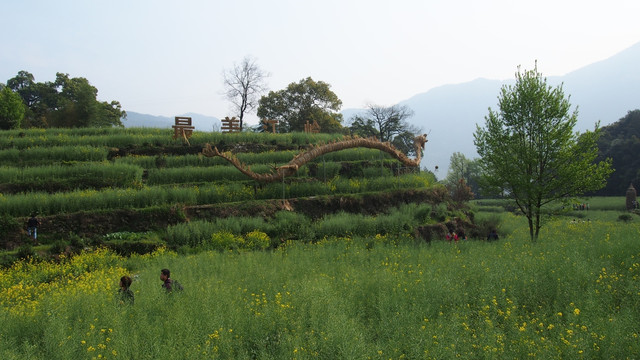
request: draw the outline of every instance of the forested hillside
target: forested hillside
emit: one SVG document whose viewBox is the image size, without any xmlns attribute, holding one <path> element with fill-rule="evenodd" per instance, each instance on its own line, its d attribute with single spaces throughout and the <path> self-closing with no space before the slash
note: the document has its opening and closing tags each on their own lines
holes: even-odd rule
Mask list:
<svg viewBox="0 0 640 360">
<path fill-rule="evenodd" d="M 639 174 L 640 166 L 640 129 L 640 110 L 636 109 L 637 110 L 629 111 L 627 115 L 616 122 L 602 128 L 602 133 L 598 143 L 600 153 L 598 161 L 608 157 L 612 158 L 615 171 L 608 180 L 606 187 L 596 192 L 596 195 L 609 196 L 620 196 L 624 194 L 630 183 L 633 183 L 636 189 L 640 189 L 640 178 Z"/>
</svg>

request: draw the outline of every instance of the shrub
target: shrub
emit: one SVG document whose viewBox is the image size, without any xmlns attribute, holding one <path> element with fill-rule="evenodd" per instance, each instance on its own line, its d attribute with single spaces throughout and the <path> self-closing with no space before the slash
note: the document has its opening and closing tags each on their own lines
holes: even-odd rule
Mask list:
<svg viewBox="0 0 640 360">
<path fill-rule="evenodd" d="M 269 237 L 266 233 L 257 230 L 253 230 L 255 231 L 250 232 L 245 235 L 244 248 L 252 250 L 264 250 L 270 247 L 271 241 Z"/>
<path fill-rule="evenodd" d="M 222 232 L 217 232 L 212 235 L 210 240 L 207 244 L 203 244 L 203 248 L 207 249 L 212 250 L 222 251 L 230 249 L 236 249 L 242 246 L 244 242 L 243 238 L 226 231 L 220 231 Z"/>
<path fill-rule="evenodd" d="M 301 240 L 309 239 L 313 237 L 311 226 L 311 220 L 303 214 L 287 211 L 278 211 L 275 215 L 267 232 L 271 238 L 283 241 L 296 239 Z"/>
<path fill-rule="evenodd" d="M 49 249 L 49 253 L 54 254 L 60 254 L 64 252 L 66 248 L 67 245 L 66 244 L 63 240 L 57 240 L 51 245 Z"/>
<path fill-rule="evenodd" d="M 502 222 L 500 215 L 493 214 L 486 216 L 478 216 L 476 223 L 476 228 L 471 231 L 470 236 L 474 238 L 484 239 L 488 235 L 490 231 L 499 229 Z"/>
<path fill-rule="evenodd" d="M 383 167 L 367 167 L 362 169 L 363 177 L 367 178 L 384 177 L 389 177 L 393 175 L 391 169 Z"/>
<path fill-rule="evenodd" d="M 628 214 L 621 214 L 618 218 L 618 220 L 623 222 L 626 223 L 631 222 L 632 220 L 632 215 Z"/>
<path fill-rule="evenodd" d="M 0 247 L 4 248 L 8 243 L 16 240 L 16 234 L 18 234 L 20 230 L 20 223 L 16 219 L 11 216 L 7 214 L 0 214 Z"/>
<path fill-rule="evenodd" d="M 33 248 L 30 244 L 23 244 L 18 250 L 16 256 L 20 259 L 34 258 L 36 254 Z"/>
<path fill-rule="evenodd" d="M 134 241 L 128 240 L 123 240 L 111 241 L 104 244 L 108 249 L 112 251 L 121 256 L 129 256 L 133 254 L 137 254 L 141 255 L 151 253 L 164 245 L 160 239 L 156 237 L 155 239 L 135 240 Z"/>
<path fill-rule="evenodd" d="M 445 203 L 441 203 L 439 204 L 433 208 L 431 216 L 433 218 L 440 222 L 442 222 L 446 220 L 447 210 L 447 206 Z"/>
</svg>

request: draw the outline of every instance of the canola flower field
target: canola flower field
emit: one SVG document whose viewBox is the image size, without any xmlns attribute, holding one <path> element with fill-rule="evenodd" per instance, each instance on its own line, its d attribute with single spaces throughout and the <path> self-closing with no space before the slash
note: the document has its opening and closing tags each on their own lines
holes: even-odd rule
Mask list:
<svg viewBox="0 0 640 360">
<path fill-rule="evenodd" d="M 570 222 L 565 219 L 550 222 L 542 229 L 539 242 L 531 243 L 523 218 L 503 214 L 506 235 L 496 242 L 474 241 L 419 243 L 377 235 L 372 238 L 330 238 L 314 244 L 287 244 L 274 251 L 216 252 L 181 255 L 162 249 L 152 254 L 122 258 L 105 250 L 87 252 L 56 263 L 24 261 L 0 272 L 0 357 L 4 359 L 481 359 L 636 359 L 640 357 L 640 224 L 608 221 Z M 120 275 L 133 276 L 134 305 L 120 304 L 116 296 Z M 159 272 L 164 267 L 172 269 L 172 276 L 184 286 L 184 291 L 166 295 L 160 287 Z"/>
</svg>

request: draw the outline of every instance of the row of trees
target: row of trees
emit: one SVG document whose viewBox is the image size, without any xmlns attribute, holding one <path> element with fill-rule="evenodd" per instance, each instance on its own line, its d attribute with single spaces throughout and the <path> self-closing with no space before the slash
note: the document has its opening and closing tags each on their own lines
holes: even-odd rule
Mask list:
<svg viewBox="0 0 640 360">
<path fill-rule="evenodd" d="M 408 119 L 413 116 L 413 111 L 407 107 L 397 105 L 386 107 L 368 103 L 365 111 L 351 119 L 351 126 L 344 126 L 343 116 L 339 112 L 342 102 L 326 82 L 316 81 L 309 77 L 288 85 L 285 89 L 270 92 L 262 97 L 266 90 L 266 80 L 269 75 L 258 66 L 255 59 L 251 57 L 245 57 L 242 61 L 223 73 L 225 95 L 232 105 L 232 111 L 240 120 L 241 129 L 243 127 L 246 114 L 257 109 L 257 116 L 262 119 L 277 120 L 277 132 L 304 131 L 306 123 L 318 123 L 322 132 L 338 132 L 349 133 L 363 137 L 375 137 L 384 142 L 390 142 L 402 151 L 410 155 L 414 152 L 413 139 L 420 130 L 408 123 Z M 259 126 L 256 130 L 261 131 L 263 127 Z"/>
<path fill-rule="evenodd" d="M 366 111 L 354 118 L 351 127 L 343 126 L 343 116 L 339 112 L 342 102 L 325 81 L 315 81 L 310 77 L 290 84 L 284 89 L 261 96 L 267 90 L 266 81 L 269 75 L 260 68 L 253 57 L 245 57 L 241 63 L 223 73 L 225 95 L 231 103 L 235 115 L 239 117 L 243 129 L 245 115 L 257 109 L 258 117 L 278 121 L 277 131 L 282 132 L 303 131 L 306 123 L 319 124 L 321 132 L 338 132 L 349 133 L 365 137 L 376 137 L 383 141 L 391 142 L 402 151 L 411 154 L 413 150 L 413 139 L 418 130 L 407 122 L 414 113 L 406 107 L 398 106 L 385 107 L 368 104 Z M 39 127 L 99 127 L 122 126 L 121 119 L 127 115 L 118 101 L 102 102 L 97 100 L 98 90 L 82 77 L 72 78 L 67 74 L 57 73 L 55 82 L 36 82 L 33 75 L 26 71 L 20 71 L 15 77 L 8 80 L 6 85 L 0 85 L 0 129 Z"/>
<path fill-rule="evenodd" d="M 33 75 L 26 71 L 20 71 L 16 77 L 9 79 L 5 85 L 0 84 L 0 129 L 39 127 L 99 127 L 122 126 L 121 119 L 127 115 L 118 101 L 102 102 L 97 100 L 98 90 L 84 78 L 72 78 L 67 74 L 57 73 L 55 81 L 42 83 L 36 82 Z"/>
</svg>

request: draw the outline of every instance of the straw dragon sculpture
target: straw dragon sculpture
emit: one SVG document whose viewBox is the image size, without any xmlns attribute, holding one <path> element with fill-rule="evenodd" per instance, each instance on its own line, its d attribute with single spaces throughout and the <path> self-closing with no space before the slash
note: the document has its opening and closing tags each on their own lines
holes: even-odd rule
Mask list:
<svg viewBox="0 0 640 360">
<path fill-rule="evenodd" d="M 381 142 L 374 138 L 364 138 L 356 137 L 317 146 L 312 145 L 310 149 L 296 155 L 289 163 L 275 168 L 275 172 L 263 174 L 252 172 L 250 167 L 243 164 L 234 156 L 229 152 L 222 153 L 216 148 L 207 143 L 201 153 L 208 157 L 220 156 L 232 164 L 239 170 L 246 175 L 259 182 L 273 182 L 295 174 L 299 168 L 318 157 L 327 153 L 334 152 L 350 148 L 364 147 L 381 150 L 389 154 L 407 166 L 418 167 L 422 158 L 422 152 L 427 141 L 426 134 L 417 136 L 414 140 L 414 144 L 416 155 L 416 159 L 411 159 L 388 142 Z"/>
</svg>

